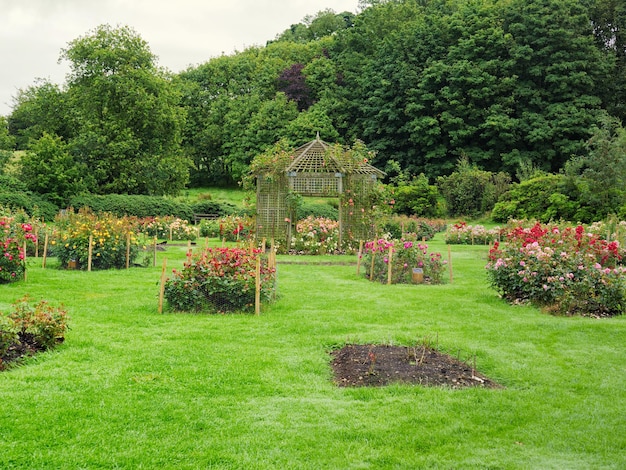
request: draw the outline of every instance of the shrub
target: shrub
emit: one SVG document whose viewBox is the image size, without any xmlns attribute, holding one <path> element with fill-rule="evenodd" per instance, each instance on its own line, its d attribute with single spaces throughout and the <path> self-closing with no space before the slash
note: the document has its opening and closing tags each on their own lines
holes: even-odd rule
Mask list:
<svg viewBox="0 0 626 470">
<path fill-rule="evenodd" d="M 219 216 L 224 216 L 234 214 L 237 212 L 237 208 L 232 204 L 226 202 L 222 202 L 212 201 L 209 199 L 206 199 L 196 202 L 191 205 L 191 209 L 194 214 L 215 214 Z"/>
<path fill-rule="evenodd" d="M 14 210 L 23 209 L 30 217 L 37 217 L 46 220 L 53 220 L 58 212 L 58 207 L 52 203 L 37 195 L 31 193 L 15 191 L 7 192 L 4 187 L 0 192 L 0 206 L 5 206 Z"/>
<path fill-rule="evenodd" d="M 97 213 L 102 212 L 110 213 L 118 217 L 129 216 L 142 217 L 172 216 L 187 220 L 191 220 L 193 216 L 193 211 L 190 205 L 164 197 L 156 196 L 130 195 L 120 195 L 112 194 L 110 195 L 88 195 L 76 196 L 71 199 L 70 204 L 74 209 L 88 208 Z"/>
<path fill-rule="evenodd" d="M 559 228 L 555 225 L 545 226 L 538 223 L 531 228 L 515 227 L 506 234 L 507 242 L 502 248 L 497 242 L 489 253 L 489 262 L 486 267 L 491 284 L 506 299 L 513 302 L 528 301 L 555 313 L 591 316 L 609 316 L 623 313 L 626 308 L 626 269 L 622 264 L 624 254 L 617 241 L 608 241 L 586 231 L 583 226 Z"/>
<path fill-rule="evenodd" d="M 32 225 L 25 223 L 16 223 L 13 217 L 0 216 L 0 283 L 7 283 L 17 281 L 22 279 L 26 269 L 24 247 L 24 240 L 30 240 L 36 243 L 36 238 L 32 231 Z"/>
<path fill-rule="evenodd" d="M 405 216 L 401 215 L 396 215 L 384 218 L 380 225 L 380 232 L 389 234 L 389 238 L 399 239 L 408 234 L 419 240 L 428 240 L 432 239 L 434 235 L 444 229 L 446 225 L 444 220 L 438 219 L 429 219 Z"/>
<path fill-rule="evenodd" d="M 428 245 L 420 242 L 410 236 L 399 240 L 388 240 L 383 238 L 365 243 L 363 261 L 366 277 L 377 282 L 386 283 L 388 279 L 389 261 L 389 248 L 392 252 L 391 260 L 392 266 L 392 283 L 412 283 L 413 268 L 423 269 L 424 281 L 433 284 L 439 284 L 443 282 L 443 273 L 447 262 L 443 260 L 441 254 L 436 252 L 428 253 Z"/>
<path fill-rule="evenodd" d="M 423 173 L 408 183 L 400 182 L 397 187 L 387 186 L 388 199 L 393 202 L 392 209 L 393 213 L 423 217 L 439 217 L 443 215 L 443 211 L 439 202 L 440 195 L 437 186 L 430 185 L 427 177 Z"/>
<path fill-rule="evenodd" d="M 205 311 L 218 312 L 247 311 L 254 308 L 256 289 L 256 257 L 260 253 L 257 249 L 251 254 L 245 250 L 238 248 L 207 248 L 200 254 L 185 262 L 182 270 L 173 270 L 173 277 L 166 281 L 164 293 L 169 306 L 176 311 Z M 266 263 L 262 263 L 260 274 L 261 294 L 261 301 L 267 301 L 271 299 L 274 289 L 274 269 L 268 267 Z"/>
<path fill-rule="evenodd" d="M 565 194 L 561 193 L 561 188 L 565 182 L 564 175 L 548 174 L 530 179 L 514 185 L 505 193 L 499 199 L 493 208 L 491 216 L 494 221 L 504 223 L 511 219 L 532 219 L 544 222 L 561 219 L 572 220 L 578 209 L 578 203 L 569 199 Z"/>
<path fill-rule="evenodd" d="M 329 204 L 319 203 L 303 203 L 297 207 L 296 214 L 298 220 L 302 220 L 308 218 L 308 217 L 328 219 L 336 221 L 338 220 L 339 214 L 338 209 Z"/>
<path fill-rule="evenodd" d="M 139 245 L 138 224 L 136 219 L 125 217 L 119 218 L 109 213 L 104 213 L 97 215 L 87 210 L 81 210 L 77 213 L 71 213 L 58 217 L 56 221 L 59 229 L 58 238 L 55 242 L 55 253 L 64 268 L 71 261 L 76 261 L 80 269 L 88 269 L 89 247 L 90 234 L 93 238 L 92 255 L 92 269 L 100 269 L 123 268 L 126 264 L 127 241 L 130 240 L 129 253 L 129 263 L 134 263 L 140 255 Z"/>
<path fill-rule="evenodd" d="M 480 170 L 475 164 L 471 164 L 464 158 L 459 160 L 456 171 L 447 176 L 440 176 L 437 180 L 437 185 L 446 202 L 449 214 L 455 216 L 476 216 L 492 209 L 495 202 L 508 185 L 506 175 L 500 174 L 495 175 L 491 172 Z"/>
<path fill-rule="evenodd" d="M 67 323 L 68 317 L 65 309 L 57 307 L 53 307 L 44 300 L 40 301 L 33 306 L 30 305 L 28 295 L 15 303 L 12 311 L 7 317 L 12 321 L 21 341 L 28 340 L 33 342 L 37 345 L 39 349 L 49 349 L 53 347 L 64 340 L 64 335 L 68 328 Z"/>
<path fill-rule="evenodd" d="M 11 319 L 4 315 L 0 313 L 0 369 L 2 369 L 2 357 L 5 356 L 10 347 L 19 341 L 18 331 L 16 325 Z"/>
</svg>

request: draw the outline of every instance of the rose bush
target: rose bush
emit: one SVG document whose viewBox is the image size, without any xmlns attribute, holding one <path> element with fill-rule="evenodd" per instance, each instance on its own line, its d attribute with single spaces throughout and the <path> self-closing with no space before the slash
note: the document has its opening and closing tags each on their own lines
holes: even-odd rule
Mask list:
<svg viewBox="0 0 626 470">
<path fill-rule="evenodd" d="M 556 225 L 543 225 L 538 223 L 529 228 L 518 226 L 511 229 L 506 235 L 507 242 L 502 245 L 496 242 L 489 254 L 489 261 L 486 267 L 490 283 L 506 299 L 513 302 L 528 301 L 557 313 L 570 315 L 577 314 L 589 316 L 609 316 L 623 313 L 626 308 L 626 268 L 622 265 L 624 253 L 617 240 L 608 241 L 586 230 L 582 225 L 562 228 Z"/>
<path fill-rule="evenodd" d="M 146 217 L 140 221 L 140 230 L 148 236 L 163 239 L 182 240 L 195 240 L 197 237 L 197 229 L 186 220 L 171 216 Z"/>
<path fill-rule="evenodd" d="M 8 216 L 0 216 L 0 283 L 7 283 L 17 281 L 23 279 L 26 268 L 24 246 L 24 241 L 30 241 L 36 244 L 36 237 L 33 233 L 32 225 L 28 223 L 17 223 L 14 217 Z"/>
<path fill-rule="evenodd" d="M 447 244 L 466 244 L 464 245 L 482 244 L 486 245 L 494 242 L 500 239 L 501 231 L 499 227 L 487 230 L 483 225 L 468 225 L 466 222 L 462 221 L 452 225 L 445 235 L 444 239 Z"/>
<path fill-rule="evenodd" d="M 310 216 L 298 222 L 297 221 L 295 233 L 292 237 L 291 242 L 291 249 L 301 254 L 308 254 L 313 255 L 333 253 L 339 249 L 339 222 L 331 219 Z"/>
<path fill-rule="evenodd" d="M 164 293 L 170 307 L 176 311 L 205 311 L 216 312 L 247 311 L 254 308 L 256 291 L 256 260 L 259 250 L 254 250 L 252 254 L 240 248 L 207 248 L 200 254 L 188 259 L 181 270 L 174 270 L 172 277 L 166 280 Z M 269 268 L 264 261 L 260 269 L 261 301 L 271 300 L 274 290 L 274 268 Z"/>
<path fill-rule="evenodd" d="M 70 213 L 57 217 L 56 221 L 58 229 L 58 233 L 54 242 L 54 251 L 61 263 L 61 267 L 66 267 L 70 261 L 75 261 L 80 269 L 88 269 L 89 247 L 89 240 L 91 235 L 93 240 L 92 251 L 92 269 L 102 269 L 123 268 L 126 264 L 127 241 L 130 241 L 129 250 L 129 264 L 136 262 L 140 254 L 139 224 L 137 219 L 126 217 L 119 218 L 109 213 L 95 214 L 86 209 L 82 209 L 77 213 Z"/>
<path fill-rule="evenodd" d="M 443 274 L 447 262 L 443 260 L 441 254 L 436 252 L 428 253 L 428 245 L 409 237 L 398 240 L 389 240 L 382 238 L 364 244 L 363 263 L 366 277 L 381 283 L 386 283 L 388 279 L 389 259 L 389 252 L 391 248 L 392 283 L 412 283 L 413 268 L 421 268 L 423 272 L 425 282 L 433 284 L 439 284 L 443 282 Z"/>
</svg>

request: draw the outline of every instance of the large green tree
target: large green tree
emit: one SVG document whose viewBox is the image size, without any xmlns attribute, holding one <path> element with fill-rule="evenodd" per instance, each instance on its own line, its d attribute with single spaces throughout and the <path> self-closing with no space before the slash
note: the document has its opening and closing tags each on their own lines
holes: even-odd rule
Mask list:
<svg viewBox="0 0 626 470">
<path fill-rule="evenodd" d="M 71 72 L 68 78 L 68 92 L 75 132 L 70 142 L 72 149 L 89 168 L 90 173 L 95 179 L 97 192 L 159 195 L 177 193 L 188 182 L 189 160 L 182 154 L 181 139 L 185 116 L 183 108 L 179 106 L 180 97 L 167 74 L 156 66 L 156 59 L 143 39 L 130 27 L 112 27 L 104 25 L 73 41 L 62 52 L 62 58 L 70 62 Z"/>
</svg>

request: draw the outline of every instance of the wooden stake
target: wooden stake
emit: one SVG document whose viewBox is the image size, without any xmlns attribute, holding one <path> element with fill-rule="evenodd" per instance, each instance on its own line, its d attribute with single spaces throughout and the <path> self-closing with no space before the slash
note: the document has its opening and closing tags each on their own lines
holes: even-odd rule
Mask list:
<svg viewBox="0 0 626 470">
<path fill-rule="evenodd" d="M 47 252 L 49 238 L 49 234 L 47 233 L 45 234 L 44 245 L 44 249 L 42 263 L 42 269 L 45 269 L 46 266 Z"/>
<path fill-rule="evenodd" d="M 166 280 L 167 258 L 163 259 L 162 271 L 160 281 L 159 303 L 158 306 L 158 313 L 161 314 L 163 313 L 164 296 L 165 284 Z"/>
<path fill-rule="evenodd" d="M 126 244 L 126 263 L 125 265 L 126 269 L 129 269 L 130 261 L 130 243 L 131 237 L 130 233 L 131 232 L 127 233 Z"/>
<path fill-rule="evenodd" d="M 261 278 L 260 269 L 261 263 L 260 254 L 257 254 L 256 259 L 256 280 L 255 303 L 255 314 L 260 316 L 260 311 L 261 303 L 260 299 L 261 287 Z"/>
<path fill-rule="evenodd" d="M 24 260 L 23 258 L 24 264 L 24 281 L 27 281 L 27 270 L 26 266 L 27 256 L 27 251 L 26 239 L 23 244 L 23 252 Z"/>
<path fill-rule="evenodd" d="M 92 265 L 93 245 L 93 236 L 91 233 L 89 238 L 88 257 L 88 271 L 90 272 L 92 269 Z"/>
<path fill-rule="evenodd" d="M 393 250 L 391 246 L 389 247 L 388 256 L 388 275 L 387 284 L 390 285 L 392 280 L 392 262 Z"/>
<path fill-rule="evenodd" d="M 357 259 L 357 267 L 356 272 L 357 276 L 360 275 L 361 258 L 362 258 L 364 242 L 361 240 L 359 245 L 359 249 Z"/>
<path fill-rule="evenodd" d="M 153 240 L 153 267 L 156 267 L 157 255 L 157 237 L 155 236 Z"/>
<path fill-rule="evenodd" d="M 453 281 L 453 273 L 451 255 L 451 247 L 449 243 L 448 246 L 448 260 L 449 274 L 449 278 L 451 285 Z"/>
</svg>

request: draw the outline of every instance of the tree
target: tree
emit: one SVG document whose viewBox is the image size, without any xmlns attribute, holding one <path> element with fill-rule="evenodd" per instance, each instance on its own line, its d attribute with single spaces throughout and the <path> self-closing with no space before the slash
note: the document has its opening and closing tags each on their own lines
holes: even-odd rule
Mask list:
<svg viewBox="0 0 626 470">
<path fill-rule="evenodd" d="M 0 116 L 0 151 L 6 151 L 13 150 L 15 146 L 15 141 L 14 137 L 9 134 L 7 118 L 3 116 Z"/>
<path fill-rule="evenodd" d="M 70 62 L 71 71 L 68 77 L 68 94 L 74 117 L 75 135 L 70 142 L 71 150 L 78 153 L 95 180 L 95 190 L 100 193 L 121 193 L 158 195 L 176 193 L 187 184 L 190 161 L 182 155 L 181 136 L 184 120 L 184 111 L 179 105 L 180 97 L 167 74 L 155 66 L 156 59 L 143 39 L 129 27 L 113 28 L 104 24 L 89 34 L 72 41 L 60 56 Z"/>
<path fill-rule="evenodd" d="M 626 131 L 622 126 L 619 120 L 605 115 L 586 144 L 587 154 L 571 159 L 565 167 L 565 173 L 569 181 L 569 187 L 574 190 L 570 197 L 575 196 L 578 200 L 581 208 L 576 215 L 577 220 L 585 222 L 600 220 L 610 214 L 617 214 L 626 203 Z"/>
<path fill-rule="evenodd" d="M 42 195 L 60 207 L 66 207 L 71 197 L 86 192 L 93 183 L 88 176 L 88 168 L 82 163 L 76 160 L 69 150 L 68 144 L 63 141 L 61 137 L 49 134 L 44 132 L 43 136 L 32 144 L 20 161 L 20 169 L 19 176 L 29 190 Z"/>
<path fill-rule="evenodd" d="M 47 80 L 37 80 L 35 84 L 19 91 L 14 99 L 13 110 L 8 119 L 9 132 L 15 139 L 17 150 L 26 150 L 32 141 L 38 140 L 45 133 L 54 134 L 69 139 L 73 135 L 69 117 L 70 113 L 67 101 L 67 94 L 57 85 Z"/>
</svg>

